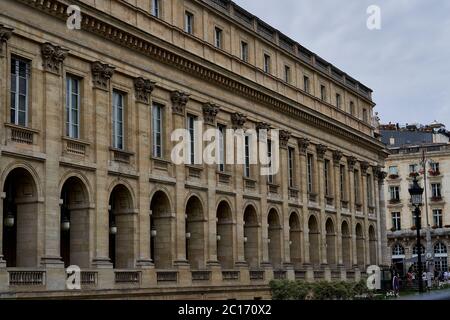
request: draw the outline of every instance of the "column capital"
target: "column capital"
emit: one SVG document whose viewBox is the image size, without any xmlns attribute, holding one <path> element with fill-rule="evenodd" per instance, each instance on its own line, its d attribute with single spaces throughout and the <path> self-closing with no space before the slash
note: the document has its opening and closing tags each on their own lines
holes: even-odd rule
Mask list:
<svg viewBox="0 0 450 320">
<path fill-rule="evenodd" d="M 12 36 L 12 32 L 14 29 L 3 26 L 5 25 L 0 24 L 0 57 L 3 57 L 3 44 L 7 42 L 10 38 Z"/>
<path fill-rule="evenodd" d="M 172 109 L 172 113 L 177 114 L 183 116 L 185 116 L 185 108 L 188 101 L 190 97 L 190 95 L 184 92 L 178 91 L 174 91 L 171 93 Z"/>
<path fill-rule="evenodd" d="M 280 147 L 283 148 L 287 148 L 289 140 L 290 139 L 292 135 L 291 132 L 285 130 L 281 130 L 279 131 Z"/>
<path fill-rule="evenodd" d="M 44 71 L 50 72 L 55 74 L 60 75 L 61 67 L 60 69 L 62 63 L 65 59 L 67 57 L 68 51 L 67 49 L 64 49 L 59 46 L 47 42 L 41 45 L 41 52 L 43 61 L 43 65 Z"/>
<path fill-rule="evenodd" d="M 366 175 L 367 173 L 368 168 L 369 170 L 370 164 L 366 161 L 361 161 L 360 164 L 361 171 L 363 175 Z"/>
<path fill-rule="evenodd" d="M 109 86 L 109 81 L 113 75 L 115 70 L 115 67 L 104 64 L 99 61 L 97 61 L 92 63 L 91 68 L 92 73 L 93 77 L 93 84 L 94 88 L 105 90 L 108 90 Z"/>
<path fill-rule="evenodd" d="M 310 144 L 310 140 L 307 138 L 301 137 L 300 139 L 299 137 L 297 141 L 298 145 L 300 154 L 306 154 L 307 148 L 308 148 Z"/>
<path fill-rule="evenodd" d="M 335 166 L 339 166 L 341 160 L 343 156 L 343 152 L 338 150 L 334 150 L 332 153 L 333 158 L 333 162 Z"/>
<path fill-rule="evenodd" d="M 378 166 L 372 166 L 372 168 L 374 176 L 375 177 L 377 178 L 379 184 L 383 184 L 386 177 L 387 177 L 387 173 L 382 170 L 383 169 L 381 166 L 377 165 Z"/>
<path fill-rule="evenodd" d="M 322 144 L 318 144 L 317 146 L 316 144 L 317 159 L 320 160 L 324 160 L 325 153 L 327 152 L 328 148 L 328 147 Z"/>
<path fill-rule="evenodd" d="M 259 122 L 258 124 L 257 122 L 256 129 L 258 132 L 259 134 L 259 131 L 263 130 L 267 130 L 267 131 L 271 129 L 271 128 L 270 124 L 269 124 L 265 122 Z"/>
<path fill-rule="evenodd" d="M 347 157 L 348 170 L 351 171 L 353 171 L 355 166 L 357 162 L 357 158 L 353 156 L 348 156 L 350 157 Z"/>
<path fill-rule="evenodd" d="M 145 104 L 150 104 L 150 97 L 155 87 L 156 83 L 148 79 L 145 79 L 141 77 L 139 77 L 134 79 L 135 97 L 136 101 Z"/>
<path fill-rule="evenodd" d="M 247 120 L 247 117 L 243 114 L 238 112 L 231 115 L 231 119 L 232 125 L 234 130 L 241 129 L 242 129 Z"/>
<path fill-rule="evenodd" d="M 215 126 L 215 120 L 218 113 L 220 109 L 220 107 L 212 103 L 208 102 L 204 104 L 203 105 L 202 109 L 203 113 L 203 119 L 205 123 L 206 124 L 210 125 Z"/>
</svg>

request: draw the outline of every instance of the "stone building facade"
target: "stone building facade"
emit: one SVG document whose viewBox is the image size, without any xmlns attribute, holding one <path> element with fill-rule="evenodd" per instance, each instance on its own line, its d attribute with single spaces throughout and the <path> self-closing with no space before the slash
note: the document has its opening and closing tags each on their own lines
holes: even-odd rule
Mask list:
<svg viewBox="0 0 450 320">
<path fill-rule="evenodd" d="M 269 298 L 267 283 L 273 278 L 358 280 L 369 264 L 386 264 L 385 218 L 382 187 L 385 152 L 382 144 L 375 138 L 371 120 L 373 104 L 371 90 L 230 1 L 169 1 L 131 0 L 71 1 L 81 9 L 80 29 L 67 28 L 68 2 L 60 0 L 28 1 L 2 0 L 0 4 L 0 118 L 0 183 L 3 189 L 0 205 L 0 292 L 3 296 L 54 295 L 107 295 L 141 294 L 146 297 L 199 298 Z M 268 178 L 259 174 L 260 165 L 175 165 L 170 159 L 174 144 L 169 137 L 175 128 L 190 128 L 193 120 L 203 120 L 203 128 L 280 129 L 280 172 Z M 81 270 L 81 290 L 67 290 L 65 267 L 76 264 Z"/>
</svg>

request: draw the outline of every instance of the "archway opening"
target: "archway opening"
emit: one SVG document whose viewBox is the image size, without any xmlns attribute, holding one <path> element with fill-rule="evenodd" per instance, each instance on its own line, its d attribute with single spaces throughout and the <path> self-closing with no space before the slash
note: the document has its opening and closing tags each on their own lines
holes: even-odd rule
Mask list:
<svg viewBox="0 0 450 320">
<path fill-rule="evenodd" d="M 197 197 L 193 196 L 189 200 L 186 206 L 186 256 L 192 269 L 195 270 L 203 269 L 205 266 L 205 223 L 202 203 Z"/>
<path fill-rule="evenodd" d="M 66 267 L 72 265 L 76 265 L 82 268 L 88 268 L 90 264 L 89 247 L 89 203 L 87 190 L 83 182 L 78 177 L 71 177 L 65 181 L 62 188 L 60 198 L 60 220 L 61 224 L 60 231 L 60 254 Z"/>
<path fill-rule="evenodd" d="M 110 226 L 109 247 L 110 258 L 114 268 L 121 269 L 125 269 L 134 268 L 134 255 L 135 223 L 135 214 L 130 191 L 123 185 L 120 184 L 115 187 L 111 193 L 109 203 L 109 228 Z"/>
<path fill-rule="evenodd" d="M 311 265 L 312 264 L 316 266 L 320 264 L 320 234 L 317 221 L 315 217 L 311 216 L 308 222 L 309 242 L 309 253 Z"/>
<path fill-rule="evenodd" d="M 294 264 L 294 268 L 298 268 L 301 267 L 301 232 L 300 221 L 297 213 L 293 212 L 289 219 L 289 234 L 290 254 L 291 262 Z"/>
<path fill-rule="evenodd" d="M 344 221 L 341 226 L 342 240 L 342 254 L 343 262 L 344 266 L 348 269 L 350 269 L 352 265 L 351 250 L 351 238 L 350 229 L 348 223 Z"/>
<path fill-rule="evenodd" d="M 219 205 L 217 209 L 217 256 L 220 263 L 223 269 L 232 269 L 234 265 L 233 252 L 233 222 L 232 213 L 231 209 L 229 205 L 226 201 L 222 201 Z"/>
<path fill-rule="evenodd" d="M 168 269 L 172 267 L 172 246 L 173 242 L 172 237 L 172 216 L 170 202 L 166 194 L 162 191 L 158 191 L 153 195 L 150 206 L 151 213 L 150 230 L 150 241 L 151 249 L 150 247 L 151 258 L 154 263 L 156 269 Z"/>
<path fill-rule="evenodd" d="M 364 246 L 364 237 L 362 225 L 358 223 L 355 230 L 356 236 L 356 242 L 357 260 L 357 264 L 360 269 L 363 270 L 365 265 L 364 258 L 364 251 L 365 253 Z"/>
<path fill-rule="evenodd" d="M 7 267 L 36 267 L 38 263 L 38 198 L 36 185 L 32 176 L 26 169 L 20 168 L 16 168 L 9 173 L 5 182 L 3 191 L 6 196 L 3 201 L 3 233 L 2 238 L 3 254 Z"/>
<path fill-rule="evenodd" d="M 244 252 L 245 260 L 249 266 L 250 269 L 257 269 L 259 266 L 259 240 L 259 227 L 257 214 L 255 209 L 252 205 L 248 205 L 244 212 Z"/>
<path fill-rule="evenodd" d="M 271 209 L 268 216 L 268 240 L 269 256 L 269 260 L 273 268 L 277 269 L 281 268 L 281 234 L 282 230 L 278 214 L 275 209 Z"/>
<path fill-rule="evenodd" d="M 336 235 L 335 231 L 334 224 L 331 218 L 329 218 L 326 223 L 326 233 L 327 257 L 327 261 L 330 266 L 335 266 L 336 264 Z"/>
<path fill-rule="evenodd" d="M 370 264 L 375 265 L 377 264 L 377 241 L 376 237 L 375 228 L 372 226 L 370 226 L 369 229 L 369 248 Z"/>
</svg>

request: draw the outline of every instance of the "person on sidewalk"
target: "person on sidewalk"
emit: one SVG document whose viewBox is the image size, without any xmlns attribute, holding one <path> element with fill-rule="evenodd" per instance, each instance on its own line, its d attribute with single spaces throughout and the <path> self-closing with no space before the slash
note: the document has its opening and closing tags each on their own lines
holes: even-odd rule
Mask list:
<svg viewBox="0 0 450 320">
<path fill-rule="evenodd" d="M 399 296 L 400 286 L 400 282 L 399 275 L 398 273 L 394 275 L 392 282 L 392 286 L 395 296 L 397 297 Z"/>
</svg>

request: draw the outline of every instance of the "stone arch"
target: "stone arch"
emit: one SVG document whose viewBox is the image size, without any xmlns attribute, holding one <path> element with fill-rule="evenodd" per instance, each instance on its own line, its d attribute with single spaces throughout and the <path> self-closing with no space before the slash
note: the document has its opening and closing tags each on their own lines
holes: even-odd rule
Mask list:
<svg viewBox="0 0 450 320">
<path fill-rule="evenodd" d="M 357 223 L 355 227 L 356 243 L 356 251 L 357 263 L 358 267 L 362 270 L 364 269 L 365 262 L 364 255 L 365 250 L 364 245 L 364 237 L 363 228 L 361 224 Z"/>
<path fill-rule="evenodd" d="M 302 241 L 301 222 L 298 212 L 292 211 L 289 217 L 289 233 L 290 255 L 291 261 L 294 265 L 294 268 L 300 268 L 302 262 L 301 255 Z"/>
<path fill-rule="evenodd" d="M 282 251 L 281 247 L 282 235 L 282 227 L 280 221 L 280 216 L 278 212 L 275 208 L 270 208 L 267 219 L 268 227 L 268 244 L 269 260 L 275 270 L 281 268 L 282 260 Z"/>
<path fill-rule="evenodd" d="M 223 200 L 218 204 L 216 212 L 217 224 L 216 228 L 217 234 L 216 241 L 217 239 L 217 256 L 220 263 L 223 269 L 232 269 L 234 266 L 234 245 L 233 238 L 234 240 L 233 232 L 234 234 L 233 212 L 229 202 L 225 200 Z"/>
<path fill-rule="evenodd" d="M 83 196 L 84 196 L 86 201 L 85 202 L 90 204 L 94 201 L 93 200 L 95 197 L 91 183 L 87 177 L 86 176 L 86 175 L 81 172 L 74 170 L 70 170 L 63 175 L 60 180 L 59 187 L 59 193 L 61 194 L 63 190 L 64 184 L 71 178 L 76 178 L 84 185 Z"/>
<path fill-rule="evenodd" d="M 245 260 L 248 264 L 250 269 L 257 269 L 259 266 L 260 251 L 259 249 L 260 227 L 258 216 L 256 208 L 253 204 L 249 204 L 245 207 L 244 214 L 244 256 Z"/>
<path fill-rule="evenodd" d="M 309 251 L 310 261 L 312 265 L 317 266 L 320 264 L 320 233 L 318 221 L 315 215 L 310 215 L 308 222 L 309 242 Z"/>
<path fill-rule="evenodd" d="M 205 252 L 206 250 L 205 245 L 207 242 L 205 235 L 206 221 L 204 217 L 204 207 L 200 197 L 194 194 L 189 197 L 186 203 L 186 257 L 190 264 L 192 269 L 196 270 L 205 268 Z"/>
<path fill-rule="evenodd" d="M 374 226 L 370 224 L 368 233 L 369 237 L 369 250 L 370 264 L 375 265 L 377 264 L 377 245 L 376 230 Z"/>
<path fill-rule="evenodd" d="M 90 254 L 90 212 L 90 200 L 88 187 L 85 182 L 76 174 L 66 175 L 66 179 L 63 182 L 60 190 L 60 219 L 61 223 L 60 234 L 60 253 L 66 267 L 73 265 L 77 265 L 83 268 L 89 268 L 91 259 Z"/>
<path fill-rule="evenodd" d="M 134 268 L 135 262 L 135 248 L 134 246 L 136 234 L 136 210 L 134 206 L 133 197 L 131 190 L 126 184 L 116 183 L 112 189 L 109 200 L 109 224 L 110 228 L 109 249 L 110 257 L 113 264 L 114 268 L 123 269 Z"/>
<path fill-rule="evenodd" d="M 9 176 L 11 172 L 17 169 L 23 169 L 28 172 L 28 173 L 32 178 L 34 183 L 35 191 L 35 196 L 37 200 L 43 198 L 43 193 L 42 189 L 41 180 L 38 173 L 35 168 L 31 165 L 27 163 L 23 162 L 14 162 L 5 167 L 2 174 L 1 180 L 3 183 L 2 188 L 4 189 L 7 177 Z"/>
<path fill-rule="evenodd" d="M 327 257 L 327 261 L 329 265 L 334 266 L 336 265 L 336 236 L 335 225 L 332 218 L 330 217 L 329 217 L 326 222 L 325 228 L 326 230 L 326 243 Z"/>
<path fill-rule="evenodd" d="M 2 253 L 6 261 L 7 267 L 17 267 L 32 268 L 38 266 L 38 240 L 39 190 L 39 183 L 36 179 L 37 175 L 34 169 L 30 171 L 30 166 L 18 163 L 10 166 L 3 174 L 3 190 L 5 197 L 3 200 L 3 210 L 1 218 L 4 221 L 2 229 Z"/>
<path fill-rule="evenodd" d="M 344 220 L 342 223 L 341 227 L 342 247 L 342 254 L 343 262 L 344 266 L 348 269 L 351 268 L 352 264 L 351 243 L 351 234 L 349 225 L 348 221 Z"/>
<path fill-rule="evenodd" d="M 152 193 L 150 200 L 150 208 L 151 214 L 149 236 L 150 234 L 150 256 L 154 263 L 156 269 L 168 269 L 172 267 L 173 255 L 172 257 L 173 233 L 173 221 L 172 208 L 170 198 L 165 190 L 157 189 Z"/>
</svg>

